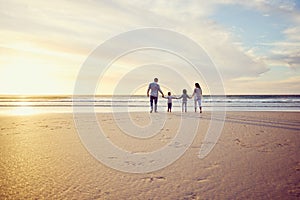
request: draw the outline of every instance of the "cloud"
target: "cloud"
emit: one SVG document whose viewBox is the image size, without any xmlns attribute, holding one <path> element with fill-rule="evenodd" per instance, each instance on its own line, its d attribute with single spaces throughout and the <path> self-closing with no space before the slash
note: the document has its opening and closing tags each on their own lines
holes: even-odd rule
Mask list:
<svg viewBox="0 0 300 200">
<path fill-rule="evenodd" d="M 38 56 L 46 60 L 52 60 L 56 58 L 63 60 L 61 66 L 57 67 L 70 66 L 67 73 L 75 73 L 89 53 L 104 41 L 120 33 L 130 30 L 143 27 L 159 27 L 176 31 L 185 35 L 201 45 L 216 65 L 225 81 L 240 79 L 246 81 L 245 78 L 255 78 L 269 70 L 273 65 L 283 65 L 298 68 L 300 62 L 299 55 L 300 16 L 296 13 L 295 1 L 264 1 L 260 0 L 250 1 L 227 0 L 197 1 L 192 0 L 184 1 L 161 1 L 157 0 L 153 1 L 148 0 L 144 1 L 80 1 L 22 1 L 12 0 L 5 2 L 1 2 L 0 14 L 1 32 L 0 44 L 2 60 L 6 57 L 13 59 L 14 52 L 20 53 L 25 52 L 30 53 L 31 57 Z M 284 17 L 290 23 L 282 32 L 284 39 L 269 42 L 264 40 L 260 45 L 267 47 L 265 52 L 261 54 L 256 45 L 246 46 L 241 36 L 234 33 L 231 27 L 227 27 L 214 21 L 211 16 L 218 15 L 217 8 L 228 5 L 235 5 L 237 4 L 271 18 L 277 14 Z M 166 43 L 171 41 L 161 41 Z"/>
<path fill-rule="evenodd" d="M 263 61 L 270 68 L 273 66 L 284 66 L 292 68 L 300 68 L 300 16 L 299 7 L 297 7 L 296 1 L 292 0 L 283 1 L 279 0 L 270 1 L 264 0 L 246 1 L 228 0 L 222 2 L 225 4 L 230 4 L 228 5 L 238 4 L 249 9 L 257 10 L 263 14 L 263 16 L 268 16 L 271 20 L 275 15 L 279 21 L 273 21 L 274 25 L 272 26 L 280 26 L 285 28 L 281 30 L 281 38 L 266 38 L 266 36 L 261 37 L 265 40 L 257 43 L 257 45 L 263 48 L 263 54 L 258 50 L 261 50 L 254 45 L 250 50 L 246 50 L 246 54 L 250 53 L 255 58 Z"/>
<path fill-rule="evenodd" d="M 145 25 L 151 26 L 152 25 L 177 31 L 189 37 L 194 40 L 205 49 L 213 61 L 220 70 L 222 76 L 226 79 L 234 78 L 242 76 L 256 76 L 268 70 L 268 68 L 259 56 L 255 56 L 254 53 L 250 54 L 235 43 L 241 40 L 234 35 L 226 28 L 207 18 L 215 13 L 216 7 L 220 5 L 216 3 L 217 1 L 202 2 L 196 1 L 189 1 L 185 2 L 179 1 L 161 2 L 163 1 L 134 1 L 130 6 L 136 10 L 140 10 L 139 16 L 142 18 L 152 18 L 160 23 L 145 23 Z M 141 9 L 139 8 L 147 8 L 149 11 Z"/>
<path fill-rule="evenodd" d="M 282 12 L 287 13 L 294 10 L 296 7 L 296 1 L 294 0 L 284 0 L 286 1 L 278 0 L 256 0 L 248 1 L 230 0 L 224 0 L 219 2 L 222 4 L 236 4 L 247 7 L 251 9 L 259 10 L 265 12 L 271 12 L 269 11 L 276 12 Z"/>
<path fill-rule="evenodd" d="M 285 37 L 282 41 L 278 41 L 270 43 L 262 43 L 261 45 L 269 46 L 271 48 L 269 54 L 270 55 L 267 55 L 266 61 L 269 65 L 273 66 L 277 66 L 279 65 L 288 67 L 298 69 L 300 68 L 300 36 L 299 38 L 300 32 L 300 23 L 299 26 L 294 27 L 283 30 L 283 35 L 284 33 Z"/>
<path fill-rule="evenodd" d="M 279 80 L 265 80 L 262 78 L 258 78 L 240 79 L 234 80 L 227 82 L 226 87 L 227 89 L 227 93 L 236 94 L 299 94 L 300 88 L 300 76 L 296 75 L 285 79 Z"/>
</svg>

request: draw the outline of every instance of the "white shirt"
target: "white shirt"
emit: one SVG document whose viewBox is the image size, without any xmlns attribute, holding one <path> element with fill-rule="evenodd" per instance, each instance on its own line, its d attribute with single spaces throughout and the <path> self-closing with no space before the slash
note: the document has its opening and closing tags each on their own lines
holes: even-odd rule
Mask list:
<svg viewBox="0 0 300 200">
<path fill-rule="evenodd" d="M 177 98 L 173 96 L 168 96 L 163 98 L 169 99 L 168 100 L 168 103 L 172 103 L 172 99 L 173 99 Z"/>
<path fill-rule="evenodd" d="M 194 100 L 200 100 L 202 97 L 202 89 L 200 88 L 195 88 L 194 91 Z"/>
<path fill-rule="evenodd" d="M 162 92 L 158 83 L 154 82 L 149 84 L 149 88 L 151 91 L 150 95 L 156 97 L 158 97 L 158 92 Z"/>
</svg>

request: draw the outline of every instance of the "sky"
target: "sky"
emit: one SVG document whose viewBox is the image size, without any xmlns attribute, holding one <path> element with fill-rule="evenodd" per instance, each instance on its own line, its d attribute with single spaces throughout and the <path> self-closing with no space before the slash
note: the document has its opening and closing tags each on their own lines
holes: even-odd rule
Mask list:
<svg viewBox="0 0 300 200">
<path fill-rule="evenodd" d="M 139 1 L 105 1 L 81 0 L 67 1 L 9 0 L 11 1 L 0 0 L 0 95 L 9 95 L 73 94 L 75 85 L 82 67 L 93 51 L 104 43 L 121 34 L 142 28 L 153 27 L 176 32 L 197 43 L 206 53 L 198 57 L 199 62 L 205 60 L 205 55 L 211 60 L 221 80 L 226 94 L 300 94 L 300 0 L 256 0 L 250 1 L 228 0 L 214 0 L 208 1 L 190 0 L 182 1 L 178 0 L 168 1 L 151 0 Z M 94 74 L 98 81 L 95 94 L 113 94 L 117 93 L 144 94 L 148 83 L 152 81 L 154 77 L 158 77 L 163 89 L 179 94 L 184 87 L 192 91 L 194 82 L 200 82 L 205 93 L 210 94 L 214 93 L 213 84 L 209 79 L 216 71 L 207 72 L 203 70 L 194 71 L 194 68 L 179 56 L 160 50 L 137 50 L 122 56 L 107 66 L 101 76 Z M 107 50 L 104 54 L 111 55 L 121 47 L 125 47 L 136 40 L 133 36 L 129 41 L 123 42 Z M 164 44 L 186 47 L 174 38 L 167 41 L 160 38 Z M 101 55 L 93 63 L 101 65 Z M 91 79 L 87 73 L 85 80 Z M 143 40 L 151 40 L 151 36 Z"/>
</svg>

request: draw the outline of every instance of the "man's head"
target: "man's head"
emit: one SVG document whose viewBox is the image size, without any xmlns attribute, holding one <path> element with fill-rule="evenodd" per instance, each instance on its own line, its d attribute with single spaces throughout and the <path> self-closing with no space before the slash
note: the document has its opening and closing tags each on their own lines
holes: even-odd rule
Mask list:
<svg viewBox="0 0 300 200">
<path fill-rule="evenodd" d="M 154 82 L 158 82 L 158 78 L 154 78 Z"/>
</svg>

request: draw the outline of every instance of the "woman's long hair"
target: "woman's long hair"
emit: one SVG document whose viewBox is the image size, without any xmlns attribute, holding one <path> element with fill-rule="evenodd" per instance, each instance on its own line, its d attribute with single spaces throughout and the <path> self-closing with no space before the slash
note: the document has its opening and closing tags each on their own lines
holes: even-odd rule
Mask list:
<svg viewBox="0 0 300 200">
<path fill-rule="evenodd" d="M 200 87 L 199 83 L 195 83 L 195 87 L 197 88 L 201 88 Z"/>
</svg>

